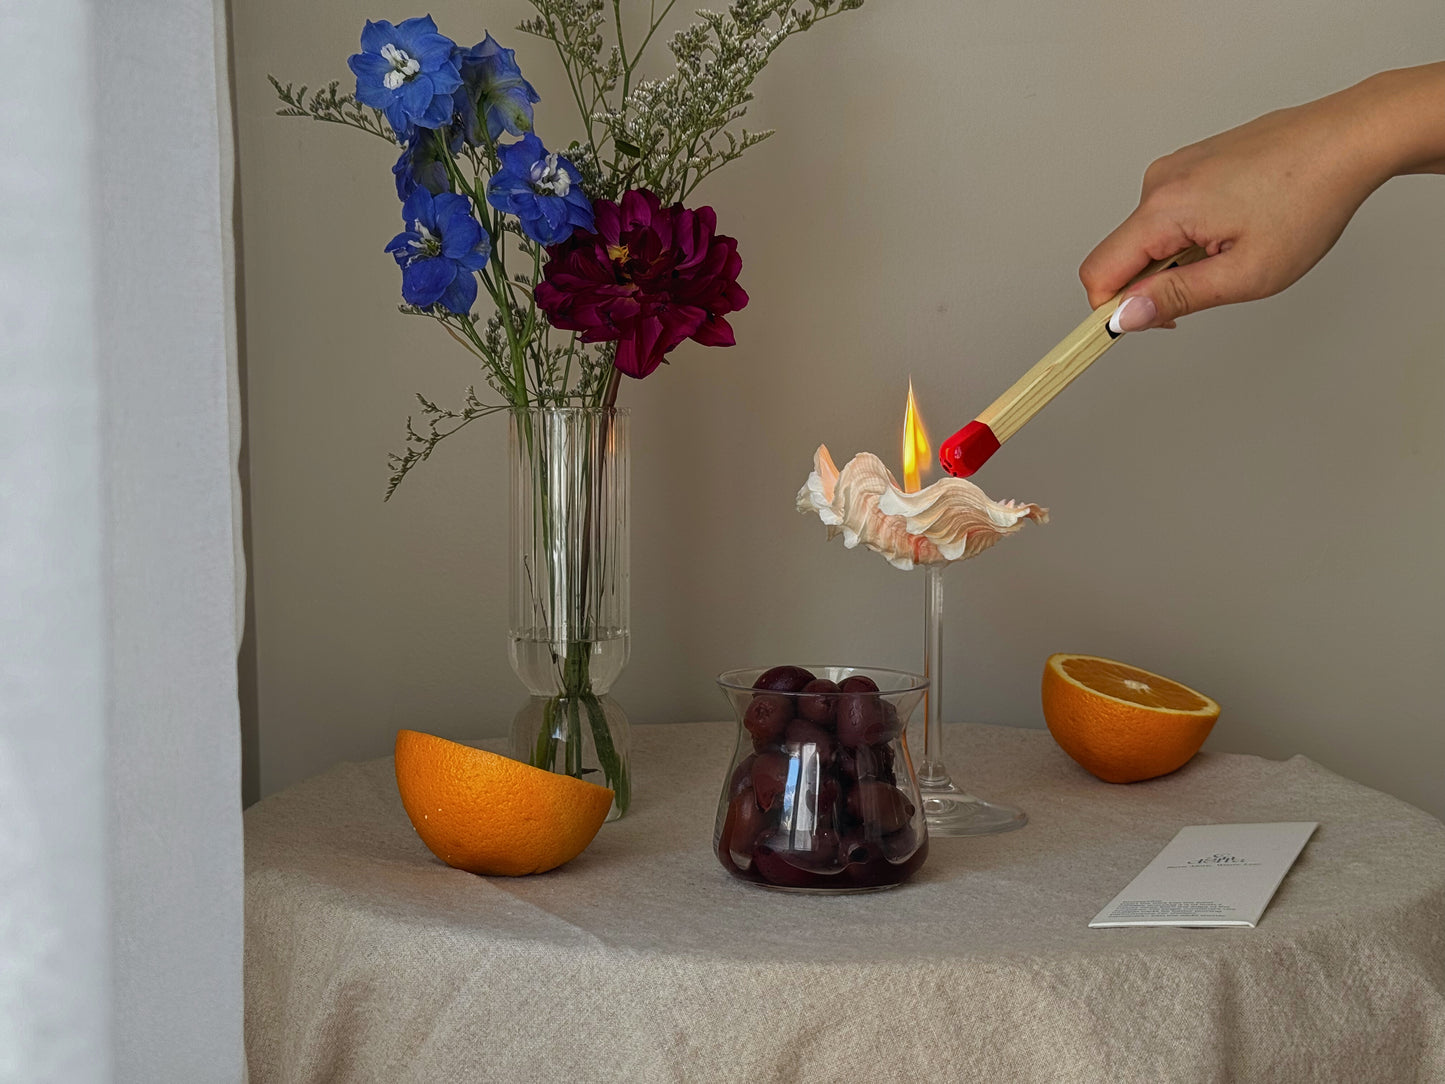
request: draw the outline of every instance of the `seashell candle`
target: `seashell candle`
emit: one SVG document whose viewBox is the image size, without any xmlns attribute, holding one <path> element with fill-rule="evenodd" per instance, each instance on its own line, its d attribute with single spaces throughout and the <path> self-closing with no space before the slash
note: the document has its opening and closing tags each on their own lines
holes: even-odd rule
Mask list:
<svg viewBox="0 0 1445 1084">
<path fill-rule="evenodd" d="M 925 674 L 931 684 L 926 698 L 923 754 L 918 775 L 928 831 L 940 835 L 972 835 L 1006 831 L 1023 826 L 1028 818 L 1020 809 L 981 800 L 954 784 L 943 763 L 941 717 L 942 572 L 949 564 L 978 555 L 1029 521 L 1047 523 L 1048 510 L 1033 503 L 991 500 L 976 484 L 952 476 L 918 489 L 916 463 L 929 452 L 915 413 L 911 388 L 905 429 L 905 472 L 910 488 L 901 488 L 876 454 L 858 453 L 839 471 L 824 444 L 815 453 L 813 471 L 797 495 L 796 506 L 801 513 L 816 513 L 828 528 L 829 539 L 842 535 L 846 547 L 864 546 L 882 555 L 894 566 L 905 571 L 921 565 L 925 570 Z"/>
<path fill-rule="evenodd" d="M 858 453 L 839 472 L 825 444 L 819 446 L 814 457 L 814 468 L 796 498 L 799 512 L 815 512 L 828 527 L 829 540 L 841 534 L 848 549 L 860 544 L 880 554 L 898 569 L 908 570 L 917 565 L 945 564 L 976 556 L 1004 537 L 1019 530 L 1026 519 L 1046 524 L 1049 512 L 1037 504 L 991 500 L 977 485 L 962 478 L 947 477 L 913 493 L 903 490 L 876 454 Z"/>
</svg>

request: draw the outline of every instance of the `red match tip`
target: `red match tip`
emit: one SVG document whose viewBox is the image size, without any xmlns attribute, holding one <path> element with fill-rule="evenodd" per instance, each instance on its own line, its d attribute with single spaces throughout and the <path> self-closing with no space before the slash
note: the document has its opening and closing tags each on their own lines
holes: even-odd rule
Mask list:
<svg viewBox="0 0 1445 1084">
<path fill-rule="evenodd" d="M 977 471 L 1001 446 L 993 431 L 983 422 L 974 420 L 943 443 L 940 449 L 940 462 L 945 471 L 954 477 L 968 477 Z"/>
</svg>

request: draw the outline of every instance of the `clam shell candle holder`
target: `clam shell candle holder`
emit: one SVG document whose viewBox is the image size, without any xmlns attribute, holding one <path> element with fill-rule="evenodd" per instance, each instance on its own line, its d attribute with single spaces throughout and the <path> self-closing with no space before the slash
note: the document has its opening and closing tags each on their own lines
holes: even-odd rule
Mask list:
<svg viewBox="0 0 1445 1084">
<path fill-rule="evenodd" d="M 928 685 L 924 714 L 924 742 L 917 775 L 929 832 L 938 835 L 980 835 L 1020 828 L 1028 821 L 1022 810 L 976 797 L 955 784 L 944 764 L 942 745 L 942 655 L 943 570 L 952 563 L 977 556 L 1008 535 L 1019 531 L 1025 521 L 1048 522 L 1048 511 L 1037 504 L 992 500 L 976 485 L 962 478 L 946 478 L 913 492 L 903 490 L 877 456 L 860 452 L 839 471 L 825 445 L 815 452 L 814 468 L 796 498 L 799 512 L 817 514 L 827 527 L 829 539 L 841 536 L 849 549 L 863 544 L 903 571 L 921 567 L 925 574 L 924 670 Z"/>
</svg>

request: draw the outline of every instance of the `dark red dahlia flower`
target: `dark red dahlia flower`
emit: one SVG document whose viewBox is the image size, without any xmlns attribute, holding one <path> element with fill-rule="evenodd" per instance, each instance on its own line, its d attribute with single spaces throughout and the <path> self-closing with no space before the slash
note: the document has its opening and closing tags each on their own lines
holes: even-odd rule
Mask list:
<svg viewBox="0 0 1445 1084">
<path fill-rule="evenodd" d="M 554 327 L 580 332 L 584 342 L 617 341 L 616 368 L 637 379 L 652 373 L 671 351 L 688 337 L 703 345 L 733 346 L 734 334 L 724 315 L 744 307 L 749 299 L 736 280 L 742 265 L 735 238 L 716 234 L 716 216 L 711 206 L 690 210 L 678 203 L 664 208 L 655 194 L 644 189 L 625 192 L 620 205 L 603 199 L 594 202 L 595 232 L 575 231 L 570 239 L 548 249 L 550 258 L 535 289 L 536 300 Z"/>
</svg>

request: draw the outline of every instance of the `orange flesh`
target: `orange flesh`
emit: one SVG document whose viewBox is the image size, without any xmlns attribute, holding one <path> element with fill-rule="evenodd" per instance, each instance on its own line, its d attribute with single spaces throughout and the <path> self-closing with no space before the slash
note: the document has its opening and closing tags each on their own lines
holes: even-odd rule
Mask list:
<svg viewBox="0 0 1445 1084">
<path fill-rule="evenodd" d="M 1210 707 L 1207 702 L 1191 690 L 1165 678 L 1125 665 L 1095 658 L 1081 657 L 1065 659 L 1060 664 L 1067 676 L 1092 690 L 1125 702 L 1167 711 L 1196 712 Z"/>
</svg>

